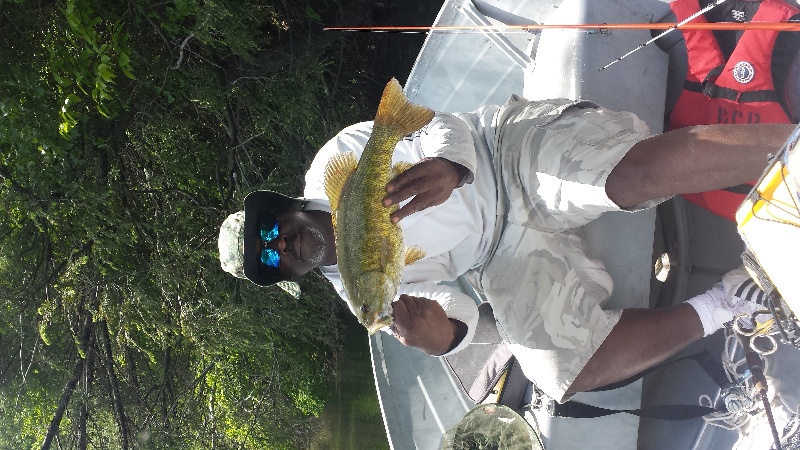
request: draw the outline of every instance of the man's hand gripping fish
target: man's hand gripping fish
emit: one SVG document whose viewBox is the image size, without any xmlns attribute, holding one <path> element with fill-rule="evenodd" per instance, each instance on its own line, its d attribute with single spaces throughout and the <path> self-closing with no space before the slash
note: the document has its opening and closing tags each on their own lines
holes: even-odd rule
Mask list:
<svg viewBox="0 0 800 450">
<path fill-rule="evenodd" d="M 336 241 L 337 263 L 351 308 L 370 334 L 393 323 L 391 304 L 395 298 L 404 266 L 424 257 L 424 252 L 416 247 L 408 248 L 404 247 L 401 227 L 390 220 L 390 216 L 397 208 L 396 204 L 386 208 L 382 203 L 388 182 L 408 167 L 410 163 L 399 163 L 392 167 L 391 160 L 395 146 L 406 135 L 418 130 L 430 122 L 434 115 L 432 110 L 409 102 L 396 79 L 392 79 L 385 87 L 374 122 L 372 133 L 359 161 L 354 153 L 342 153 L 331 159 L 326 167 L 325 189 L 331 205 Z"/>
</svg>

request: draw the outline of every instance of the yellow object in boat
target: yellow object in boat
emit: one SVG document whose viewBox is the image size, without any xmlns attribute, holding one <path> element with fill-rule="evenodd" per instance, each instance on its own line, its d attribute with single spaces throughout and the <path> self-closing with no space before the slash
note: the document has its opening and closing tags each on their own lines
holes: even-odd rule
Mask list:
<svg viewBox="0 0 800 450">
<path fill-rule="evenodd" d="M 775 287 L 795 314 L 800 313 L 800 272 L 797 267 L 800 259 L 800 208 L 798 208 L 798 173 L 790 173 L 790 168 L 795 172 L 800 171 L 800 151 L 786 148 L 795 142 L 790 142 L 775 158 L 737 211 L 736 217 L 739 233 L 750 251 Z M 758 281 L 756 274 L 749 268 L 752 278 Z M 792 137 L 796 140 L 797 130 Z"/>
</svg>

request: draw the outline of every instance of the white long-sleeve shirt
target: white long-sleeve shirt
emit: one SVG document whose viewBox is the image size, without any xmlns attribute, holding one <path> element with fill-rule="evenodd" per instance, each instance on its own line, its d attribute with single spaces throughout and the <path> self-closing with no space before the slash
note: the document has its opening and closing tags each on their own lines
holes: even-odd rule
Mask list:
<svg viewBox="0 0 800 450">
<path fill-rule="evenodd" d="M 435 282 L 453 280 L 467 271 L 480 265 L 486 260 L 494 236 L 497 195 L 491 155 L 495 129 L 492 122 L 499 107 L 487 106 L 473 113 L 453 115 L 438 113 L 426 127 L 401 141 L 396 147 L 393 156 L 393 163 L 403 161 L 414 163 L 428 157 L 442 157 L 466 167 L 469 171 L 465 185 L 455 190 L 448 200 L 434 208 L 429 208 L 406 217 L 400 223 L 404 231 L 404 244 L 409 247 L 417 245 L 427 253 L 423 259 L 405 267 L 398 295 L 405 294 L 431 299 L 440 303 L 449 317 L 465 323 L 468 328 L 467 335 L 451 353 L 461 350 L 472 340 L 478 316 L 475 302 L 468 296 L 453 288 L 435 284 Z M 324 146 L 315 157 L 306 175 L 304 197 L 311 202 L 309 208 L 330 212 L 330 205 L 324 190 L 324 171 L 329 159 L 338 153 L 353 152 L 360 158 L 372 130 L 372 122 L 363 122 L 346 128 Z M 321 267 L 322 273 L 329 279 L 340 296 L 347 301 L 337 266 Z"/>
</svg>

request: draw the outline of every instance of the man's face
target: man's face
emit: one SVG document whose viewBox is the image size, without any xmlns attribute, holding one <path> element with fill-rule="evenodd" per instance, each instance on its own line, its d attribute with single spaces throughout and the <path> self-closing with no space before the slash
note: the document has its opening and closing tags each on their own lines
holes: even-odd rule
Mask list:
<svg viewBox="0 0 800 450">
<path fill-rule="evenodd" d="M 279 256 L 279 272 L 284 279 L 290 280 L 302 275 L 321 265 L 335 264 L 336 260 L 335 245 L 333 230 L 330 215 L 320 211 L 307 211 L 286 213 L 278 217 L 278 231 L 277 236 L 265 245 L 269 248 L 275 250 Z M 264 246 L 263 242 L 258 244 Z"/>
</svg>

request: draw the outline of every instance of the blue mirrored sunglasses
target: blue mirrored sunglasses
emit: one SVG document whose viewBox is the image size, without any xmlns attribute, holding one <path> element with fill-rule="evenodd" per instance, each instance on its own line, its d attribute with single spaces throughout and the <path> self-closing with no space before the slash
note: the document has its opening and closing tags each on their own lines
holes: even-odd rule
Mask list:
<svg viewBox="0 0 800 450">
<path fill-rule="evenodd" d="M 275 250 L 267 247 L 268 243 L 277 238 L 279 233 L 278 228 L 278 221 L 274 220 L 274 225 L 270 226 L 270 221 L 266 217 L 262 217 L 259 224 L 260 237 L 263 243 L 264 247 L 261 252 L 260 259 L 261 262 L 268 267 L 277 268 L 279 267 L 280 259 L 279 253 Z"/>
</svg>

